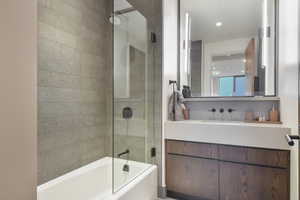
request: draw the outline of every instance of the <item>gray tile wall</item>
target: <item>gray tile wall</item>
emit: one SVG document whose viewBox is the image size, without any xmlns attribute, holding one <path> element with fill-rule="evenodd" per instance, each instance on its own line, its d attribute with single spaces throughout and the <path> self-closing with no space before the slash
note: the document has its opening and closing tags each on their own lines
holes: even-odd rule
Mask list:
<svg viewBox="0 0 300 200">
<path fill-rule="evenodd" d="M 108 120 L 111 115 L 111 106 L 109 100 L 111 77 L 107 76 L 110 70 L 110 57 L 111 45 L 109 36 L 110 26 L 108 22 L 110 0 L 38 0 L 38 7 L 39 32 L 38 37 L 38 76 L 38 183 L 41 184 L 102 157 L 108 153 L 105 149 L 106 138 L 110 133 Z"/>
</svg>

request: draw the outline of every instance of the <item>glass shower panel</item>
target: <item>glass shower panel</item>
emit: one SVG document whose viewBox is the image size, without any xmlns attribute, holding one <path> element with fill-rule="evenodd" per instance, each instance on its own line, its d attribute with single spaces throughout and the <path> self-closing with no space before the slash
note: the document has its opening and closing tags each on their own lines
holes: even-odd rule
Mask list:
<svg viewBox="0 0 300 200">
<path fill-rule="evenodd" d="M 113 24 L 114 30 L 114 50 L 113 54 L 114 70 L 114 100 L 113 139 L 113 190 L 117 191 L 135 178 L 150 166 L 149 162 L 150 142 L 153 141 L 151 131 L 153 128 L 153 102 L 154 97 L 149 92 L 153 86 L 153 73 L 150 72 L 151 68 L 151 57 L 149 53 L 149 43 L 147 25 L 147 19 L 137 10 L 125 0 L 114 0 L 114 14 L 109 20 Z"/>
</svg>

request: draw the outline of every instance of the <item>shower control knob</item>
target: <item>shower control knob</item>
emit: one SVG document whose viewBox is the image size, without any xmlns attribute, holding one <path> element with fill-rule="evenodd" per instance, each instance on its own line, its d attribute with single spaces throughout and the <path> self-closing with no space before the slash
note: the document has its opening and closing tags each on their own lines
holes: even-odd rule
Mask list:
<svg viewBox="0 0 300 200">
<path fill-rule="evenodd" d="M 123 108 L 123 110 L 122 115 L 123 119 L 128 119 L 132 118 L 133 114 L 133 112 L 132 108 L 128 107 L 127 107 Z"/>
<path fill-rule="evenodd" d="M 222 108 L 218 111 L 221 113 L 224 113 L 224 108 Z"/>
</svg>

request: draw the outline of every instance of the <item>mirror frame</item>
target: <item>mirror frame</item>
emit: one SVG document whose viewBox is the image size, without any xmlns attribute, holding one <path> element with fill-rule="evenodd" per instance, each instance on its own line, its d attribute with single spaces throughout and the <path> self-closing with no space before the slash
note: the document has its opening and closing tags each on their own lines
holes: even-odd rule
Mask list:
<svg viewBox="0 0 300 200">
<path fill-rule="evenodd" d="M 275 38 L 274 43 L 275 41 L 274 58 L 275 56 L 274 65 L 274 77 L 275 75 L 274 82 L 274 95 L 254 96 L 192 96 L 189 98 L 238 98 L 245 97 L 243 98 L 264 97 L 277 97 L 278 95 L 278 77 L 279 49 L 279 0 L 274 0 L 275 2 Z M 181 33 L 180 29 L 181 25 L 180 21 L 181 17 L 181 2 L 185 0 L 177 0 L 178 5 L 176 6 L 178 7 L 177 14 L 177 88 L 180 92 L 181 90 L 181 72 L 181 43 L 180 45 L 181 39 Z"/>
</svg>

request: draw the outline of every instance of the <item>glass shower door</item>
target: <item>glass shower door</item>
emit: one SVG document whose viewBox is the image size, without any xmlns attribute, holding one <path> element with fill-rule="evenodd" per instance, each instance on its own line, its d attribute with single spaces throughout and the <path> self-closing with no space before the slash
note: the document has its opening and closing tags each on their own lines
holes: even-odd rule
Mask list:
<svg viewBox="0 0 300 200">
<path fill-rule="evenodd" d="M 113 62 L 114 74 L 114 95 L 113 99 L 114 103 L 113 128 L 113 191 L 117 191 L 131 181 L 148 168 L 150 167 L 151 157 L 150 152 L 153 145 L 154 114 L 153 110 L 154 106 L 153 79 L 154 73 L 152 72 L 153 68 L 150 63 L 153 63 L 150 51 L 150 45 L 147 20 L 141 13 L 125 0 L 114 0 L 114 13 L 109 21 L 113 24 L 114 34 L 113 32 L 114 40 Z"/>
</svg>

